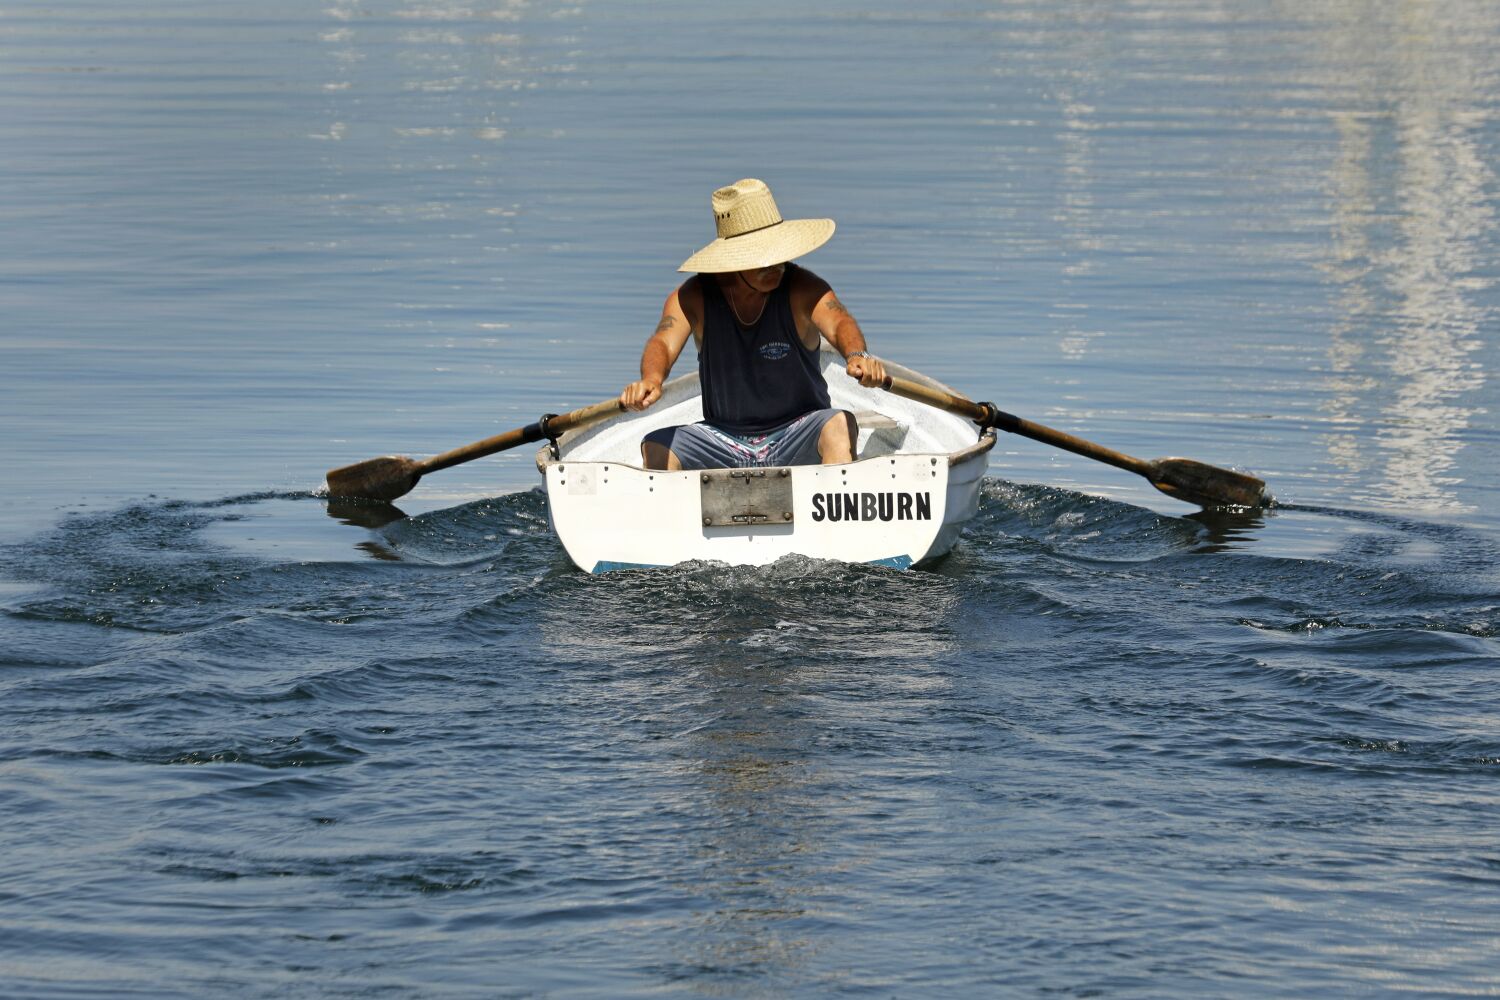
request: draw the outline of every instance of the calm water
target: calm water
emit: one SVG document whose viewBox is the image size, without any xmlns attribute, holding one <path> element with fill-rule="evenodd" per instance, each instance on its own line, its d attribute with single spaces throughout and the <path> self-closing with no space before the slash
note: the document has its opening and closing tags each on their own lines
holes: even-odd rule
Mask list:
<svg viewBox="0 0 1500 1000">
<path fill-rule="evenodd" d="M 1500 10 L 1490 3 L 1004 3 L 964 6 L 345 0 L 317 3 L 0 2 L 0 453 L 9 503 L 0 514 L 0 982 L 3 996 L 1019 996 L 1266 997 L 1500 994 L 1500 396 L 1495 387 Z M 328 467 L 388 452 L 428 454 L 611 395 L 629 378 L 680 260 L 711 236 L 707 192 L 742 175 L 768 179 L 787 216 L 834 216 L 840 233 L 806 262 L 832 281 L 881 352 L 1013 411 L 1145 457 L 1175 453 L 1264 475 L 1284 506 L 1250 517 L 1199 515 L 1127 475 L 1011 438 L 995 449 L 981 511 L 954 555 L 931 571 L 906 573 L 795 560 L 756 570 L 701 566 L 592 578 L 573 570 L 550 533 L 530 454 L 515 452 L 434 475 L 401 504 L 409 517 L 371 525 L 312 494 Z"/>
</svg>

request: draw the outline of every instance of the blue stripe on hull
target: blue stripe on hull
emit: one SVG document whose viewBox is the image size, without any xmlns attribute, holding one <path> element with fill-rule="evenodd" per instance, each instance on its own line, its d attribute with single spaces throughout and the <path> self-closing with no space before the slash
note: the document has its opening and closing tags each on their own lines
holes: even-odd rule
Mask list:
<svg viewBox="0 0 1500 1000">
<path fill-rule="evenodd" d="M 588 572 L 595 574 L 625 570 L 638 570 L 664 568 L 662 564 L 650 564 L 608 561 L 601 560 Z"/>
</svg>

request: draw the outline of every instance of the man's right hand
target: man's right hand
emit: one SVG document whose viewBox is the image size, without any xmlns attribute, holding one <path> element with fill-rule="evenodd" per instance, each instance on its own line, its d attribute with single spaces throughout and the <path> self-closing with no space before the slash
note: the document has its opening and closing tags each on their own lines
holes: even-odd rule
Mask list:
<svg viewBox="0 0 1500 1000">
<path fill-rule="evenodd" d="M 627 409 L 638 411 L 646 409 L 657 401 L 661 397 L 662 387 L 661 383 L 644 379 L 630 383 L 625 387 L 620 396 L 620 402 Z"/>
</svg>

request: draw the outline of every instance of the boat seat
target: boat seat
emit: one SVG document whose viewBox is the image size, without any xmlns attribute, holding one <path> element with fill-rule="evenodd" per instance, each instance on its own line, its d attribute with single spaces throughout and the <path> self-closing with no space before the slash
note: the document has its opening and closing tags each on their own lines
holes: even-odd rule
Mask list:
<svg viewBox="0 0 1500 1000">
<path fill-rule="evenodd" d="M 859 441 L 857 452 L 860 459 L 896 453 L 904 442 L 909 427 L 886 415 L 872 410 L 862 410 L 853 413 L 859 429 Z"/>
</svg>

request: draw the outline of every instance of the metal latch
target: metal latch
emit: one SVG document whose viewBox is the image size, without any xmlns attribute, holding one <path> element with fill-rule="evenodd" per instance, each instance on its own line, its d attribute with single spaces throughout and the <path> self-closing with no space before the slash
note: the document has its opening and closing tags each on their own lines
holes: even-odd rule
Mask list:
<svg viewBox="0 0 1500 1000">
<path fill-rule="evenodd" d="M 703 526 L 745 526 L 792 523 L 794 519 L 791 468 L 746 468 L 701 471 L 701 511 Z"/>
</svg>

